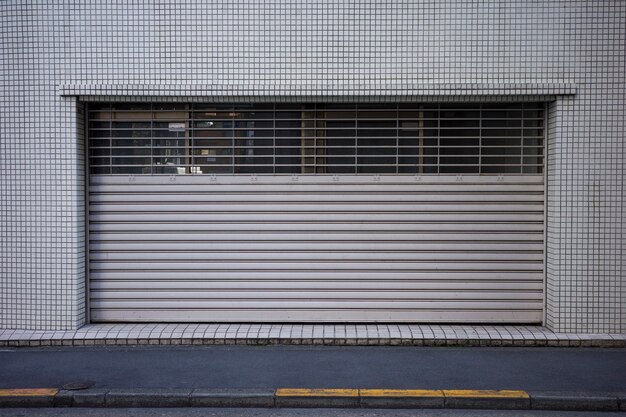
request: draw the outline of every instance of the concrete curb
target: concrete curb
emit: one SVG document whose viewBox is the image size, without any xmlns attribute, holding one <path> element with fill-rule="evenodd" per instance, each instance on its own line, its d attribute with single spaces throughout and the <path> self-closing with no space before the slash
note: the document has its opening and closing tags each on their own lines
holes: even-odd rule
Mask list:
<svg viewBox="0 0 626 417">
<path fill-rule="evenodd" d="M 601 393 L 585 392 L 520 391 L 402 390 L 369 390 L 347 389 L 341 390 L 275 389 L 92 389 L 73 391 L 50 389 L 53 393 L 43 395 L 39 393 L 26 394 L 21 390 L 0 390 L 0 408 L 30 407 L 149 408 L 176 407 L 243 407 L 276 408 L 398 408 L 421 409 L 427 408 L 450 409 L 484 409 L 517 410 L 524 409 L 566 411 L 626 411 L 626 392 Z"/>
<path fill-rule="evenodd" d="M 275 402 L 275 406 L 281 408 L 359 408 L 359 390 L 355 389 L 299 389 L 279 388 L 274 392 Z"/>
<path fill-rule="evenodd" d="M 275 390 L 271 389 L 194 389 L 190 395 L 190 405 L 193 407 L 247 407 L 270 408 L 275 406 L 275 397 L 274 399 Z"/>
<path fill-rule="evenodd" d="M 601 393 L 578 393 L 556 392 L 531 392 L 532 409 L 543 410 L 552 410 L 556 409 L 560 410 L 581 411 L 618 411 L 621 407 L 623 411 L 626 406 L 624 395 L 608 395 Z"/>
<path fill-rule="evenodd" d="M 108 392 L 105 397 L 105 407 L 122 408 L 147 407 L 153 408 L 172 407 L 189 407 L 192 389 L 116 389 Z"/>
<path fill-rule="evenodd" d="M 478 394 L 454 395 L 444 390 L 445 404 L 445 408 L 462 409 L 495 409 L 516 410 L 531 409 L 531 400 L 529 395 L 524 391 L 520 391 L 518 395 L 510 396 L 482 395 Z"/>
</svg>

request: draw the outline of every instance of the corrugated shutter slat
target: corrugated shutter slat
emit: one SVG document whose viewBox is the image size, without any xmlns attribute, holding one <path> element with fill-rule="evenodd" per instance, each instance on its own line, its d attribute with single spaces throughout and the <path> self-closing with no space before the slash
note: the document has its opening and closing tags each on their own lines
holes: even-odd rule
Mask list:
<svg viewBox="0 0 626 417">
<path fill-rule="evenodd" d="M 364 321 L 513 322 L 541 322 L 543 297 L 543 177 L 530 176 L 435 176 L 416 179 L 409 176 L 384 176 L 374 179 L 361 176 L 321 177 L 301 177 L 296 184 L 291 177 L 264 177 L 154 176 L 150 177 L 92 176 L 90 187 L 90 277 L 91 317 L 93 321 Z"/>
</svg>

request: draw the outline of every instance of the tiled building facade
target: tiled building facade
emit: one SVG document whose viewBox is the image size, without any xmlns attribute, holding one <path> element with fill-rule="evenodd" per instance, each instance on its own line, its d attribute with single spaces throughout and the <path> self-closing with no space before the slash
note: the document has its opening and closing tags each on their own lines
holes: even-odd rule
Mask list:
<svg viewBox="0 0 626 417">
<path fill-rule="evenodd" d="M 92 1 L 5 1 L 0 7 L 2 92 L 0 123 L 0 328 L 74 329 L 86 323 L 86 180 L 84 127 L 81 102 L 95 99 L 228 102 L 259 101 L 280 102 L 318 100 L 329 102 L 436 102 L 515 101 L 516 97 L 548 102 L 546 157 L 545 325 L 554 330 L 576 332 L 626 332 L 624 226 L 626 123 L 626 3 L 618 0 L 592 1 L 349 1 L 286 1 L 243 0 L 220 2 L 184 1 L 144 1 L 122 2 Z"/>
</svg>

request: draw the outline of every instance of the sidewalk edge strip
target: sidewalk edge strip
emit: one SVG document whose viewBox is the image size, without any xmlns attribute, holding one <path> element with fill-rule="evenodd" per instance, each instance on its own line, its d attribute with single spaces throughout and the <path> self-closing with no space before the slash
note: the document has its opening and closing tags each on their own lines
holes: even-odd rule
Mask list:
<svg viewBox="0 0 626 417">
<path fill-rule="evenodd" d="M 624 410 L 626 393 L 616 392 L 564 392 L 509 390 L 444 390 L 410 389 L 297 388 L 259 389 L 153 389 L 100 389 L 80 391 L 66 391 L 55 388 L 21 388 L 17 389 L 0 389 L 0 407 L 50 407 L 54 399 L 54 407 L 79 407 L 83 406 L 113 407 L 112 394 L 135 407 L 205 406 L 203 402 L 213 407 L 248 407 L 253 406 L 281 408 L 307 407 L 320 408 L 425 408 L 470 409 L 474 408 L 551 410 L 558 411 Z M 192 401 L 195 392 L 198 401 Z M 74 401 L 80 397 L 82 401 Z"/>
</svg>

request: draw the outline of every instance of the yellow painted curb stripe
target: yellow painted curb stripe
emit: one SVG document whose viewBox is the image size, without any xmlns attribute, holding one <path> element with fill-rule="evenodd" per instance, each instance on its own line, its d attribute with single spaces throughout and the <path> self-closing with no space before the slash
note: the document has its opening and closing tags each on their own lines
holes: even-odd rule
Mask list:
<svg viewBox="0 0 626 417">
<path fill-rule="evenodd" d="M 416 390 L 382 389 L 315 389 L 293 388 L 280 388 L 276 390 L 276 396 L 329 397 L 355 397 L 359 396 L 368 397 L 452 397 L 475 398 L 521 398 L 525 399 L 530 398 L 527 392 L 520 390 L 424 390 L 420 389 Z"/>
<path fill-rule="evenodd" d="M 18 396 L 22 397 L 31 396 L 53 396 L 57 394 L 59 390 L 52 388 L 38 388 L 36 389 L 0 389 L 0 397 L 13 396 Z"/>
<path fill-rule="evenodd" d="M 529 394 L 524 391 L 518 390 L 443 390 L 444 396 L 449 397 L 462 397 L 466 398 L 470 397 L 487 398 L 529 398 Z"/>
<path fill-rule="evenodd" d="M 408 390 L 386 389 L 360 389 L 360 396 L 369 397 L 444 397 L 442 390 Z"/>
<path fill-rule="evenodd" d="M 280 388 L 276 390 L 276 396 L 292 396 L 315 397 L 358 397 L 358 389 L 311 389 L 289 388 Z"/>
</svg>

